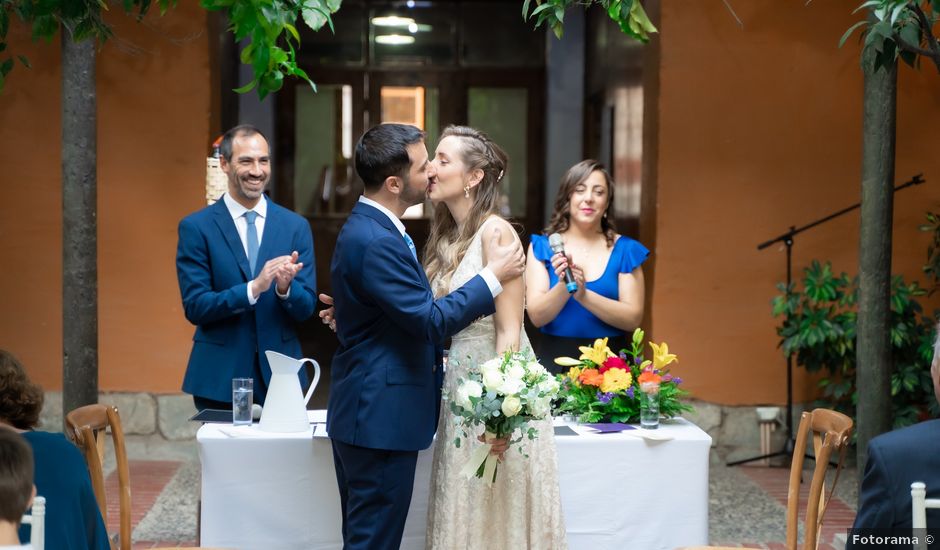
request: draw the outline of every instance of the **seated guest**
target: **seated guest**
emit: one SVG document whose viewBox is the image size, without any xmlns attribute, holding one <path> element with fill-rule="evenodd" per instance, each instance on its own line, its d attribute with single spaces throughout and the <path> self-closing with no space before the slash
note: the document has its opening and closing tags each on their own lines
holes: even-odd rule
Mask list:
<svg viewBox="0 0 940 550">
<path fill-rule="evenodd" d="M 543 333 L 536 353 L 543 365 L 557 373 L 560 368 L 552 362 L 556 356 L 579 356 L 578 347 L 592 344 L 594 339 L 608 337 L 608 345 L 616 354 L 630 342 L 627 335 L 640 325 L 644 310 L 644 279 L 641 265 L 649 255 L 648 249 L 634 239 L 618 234 L 609 211 L 613 203 L 614 189 L 612 179 L 602 165 L 593 160 L 585 160 L 570 168 L 561 181 L 552 217 L 544 235 L 532 235 L 526 266 L 526 295 L 527 311 L 531 320 Z M 552 252 L 548 236 L 556 233 L 562 236 L 565 254 Z M 571 294 L 565 287 L 565 272 L 569 267 L 578 288 Z"/>
<path fill-rule="evenodd" d="M 110 546 L 107 534 L 92 487 L 86 463 L 80 451 L 60 433 L 32 431 L 37 424 L 43 401 L 43 390 L 28 379 L 22 366 L 9 352 L 0 349 L 0 425 L 21 433 L 32 448 L 34 463 L 34 481 L 38 494 L 46 498 L 45 548 L 60 550 L 109 550 Z M 20 539 L 28 540 L 28 526 L 21 526 Z"/>
<path fill-rule="evenodd" d="M 35 487 L 33 483 L 33 457 L 29 446 L 19 435 L 8 429 L 0 429 L 0 549 L 17 550 L 29 550 L 31 545 L 21 545 L 17 531 L 23 515 L 28 510 L 35 495 Z"/>
<path fill-rule="evenodd" d="M 927 498 L 940 498 L 940 419 L 934 419 L 883 434 L 871 439 L 868 445 L 868 456 L 859 493 L 859 506 L 853 529 L 895 529 L 901 534 L 912 527 L 912 508 L 911 483 L 918 481 L 926 483 Z M 934 346 L 931 373 L 936 398 L 940 401 L 940 329 Z M 940 509 L 927 509 L 927 526 L 933 529 L 940 528 Z M 850 533 L 846 548 L 853 548 L 853 541 Z"/>
</svg>

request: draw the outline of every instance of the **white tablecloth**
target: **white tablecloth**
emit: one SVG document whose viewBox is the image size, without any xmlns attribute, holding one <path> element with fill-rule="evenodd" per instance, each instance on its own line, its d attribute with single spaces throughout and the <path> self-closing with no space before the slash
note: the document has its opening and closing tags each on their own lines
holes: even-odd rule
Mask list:
<svg viewBox="0 0 940 550">
<path fill-rule="evenodd" d="M 572 550 L 616 548 L 669 549 L 677 546 L 706 544 L 708 539 L 708 466 L 711 437 L 688 421 L 677 419 L 662 425 L 653 435 L 672 438 L 661 442 L 643 439 L 640 431 L 594 435 L 582 426 L 574 427 L 581 435 L 556 437 L 560 475 L 560 488 L 569 546 Z M 236 428 L 223 424 L 204 424 L 197 435 L 202 471 L 201 545 L 217 547 L 290 550 L 341 549 L 339 500 L 329 440 L 310 434 L 271 434 L 258 431 L 257 426 Z M 432 454 L 430 449 L 419 453 L 414 493 L 401 548 L 423 550 Z"/>
</svg>

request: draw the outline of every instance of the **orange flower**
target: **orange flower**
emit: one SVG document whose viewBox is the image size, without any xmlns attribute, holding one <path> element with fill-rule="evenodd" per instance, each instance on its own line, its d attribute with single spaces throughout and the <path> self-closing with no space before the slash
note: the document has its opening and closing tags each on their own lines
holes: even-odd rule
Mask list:
<svg viewBox="0 0 940 550">
<path fill-rule="evenodd" d="M 579 380 L 582 384 L 596 386 L 600 386 L 604 381 L 604 374 L 599 373 L 598 369 L 585 369 L 580 372 Z"/>
<path fill-rule="evenodd" d="M 649 383 L 660 384 L 661 380 L 661 375 L 657 374 L 651 370 L 645 370 L 639 375 L 638 380 L 639 384 Z"/>
</svg>

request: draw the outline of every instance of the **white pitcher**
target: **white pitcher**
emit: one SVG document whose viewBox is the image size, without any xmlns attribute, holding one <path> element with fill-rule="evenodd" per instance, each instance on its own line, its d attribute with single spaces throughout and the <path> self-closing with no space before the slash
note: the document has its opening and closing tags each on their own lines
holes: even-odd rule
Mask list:
<svg viewBox="0 0 940 550">
<path fill-rule="evenodd" d="M 320 366 L 315 360 L 308 358 L 298 360 L 274 351 L 265 351 L 272 373 L 259 424 L 261 430 L 269 432 L 302 432 L 309 429 L 309 424 L 306 407 L 320 378 Z M 303 364 L 308 361 L 314 366 L 314 377 L 305 396 L 299 382 L 298 373 Z"/>
</svg>

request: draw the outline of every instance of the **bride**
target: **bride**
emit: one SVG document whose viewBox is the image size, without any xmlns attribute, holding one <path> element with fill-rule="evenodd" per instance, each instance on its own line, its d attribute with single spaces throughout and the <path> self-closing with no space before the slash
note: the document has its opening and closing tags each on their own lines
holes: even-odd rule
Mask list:
<svg viewBox="0 0 940 550">
<path fill-rule="evenodd" d="M 427 548 L 448 550 L 510 548 L 555 550 L 567 547 L 559 494 L 555 443 L 551 419 L 536 422 L 538 437 L 513 446 L 503 454 L 495 483 L 491 486 L 476 478 L 466 479 L 460 472 L 476 441 L 465 442 L 458 449 L 453 442 L 458 435 L 453 415 L 446 405 L 442 405 L 434 452 L 427 533 Z M 437 175 L 429 181 L 428 196 L 435 205 L 430 237 L 425 252 L 424 265 L 435 296 L 442 296 L 459 287 L 481 270 L 486 263 L 488 242 L 498 227 L 504 241 L 519 238 L 509 223 L 498 215 L 499 184 L 506 171 L 508 159 L 504 151 L 480 131 L 464 126 L 450 126 L 444 130 L 433 160 Z M 449 396 L 469 365 L 481 363 L 508 349 L 531 349 L 523 324 L 525 287 L 523 277 L 504 284 L 502 293 L 495 300 L 496 314 L 478 320 L 453 337 L 443 390 Z"/>
</svg>

